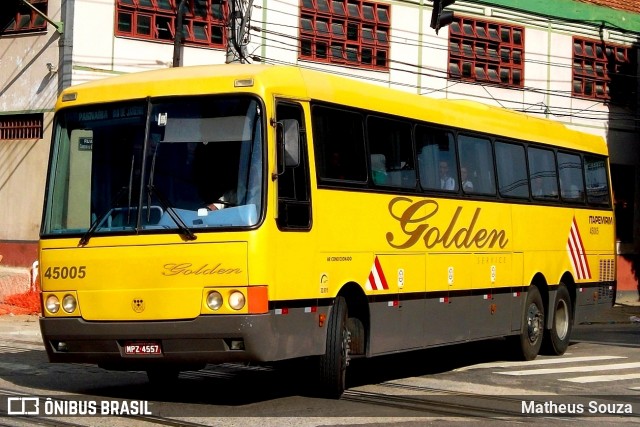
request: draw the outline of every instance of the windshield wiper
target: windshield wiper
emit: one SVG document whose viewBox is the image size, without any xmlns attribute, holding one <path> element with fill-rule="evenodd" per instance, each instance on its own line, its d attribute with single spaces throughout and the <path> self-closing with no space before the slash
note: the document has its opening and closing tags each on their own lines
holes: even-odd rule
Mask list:
<svg viewBox="0 0 640 427">
<path fill-rule="evenodd" d="M 172 219 L 178 227 L 180 231 L 180 234 L 184 236 L 188 240 L 196 240 L 197 237 L 181 218 L 175 210 L 173 206 L 169 203 L 168 199 L 152 184 L 148 184 L 147 187 L 149 194 L 155 194 L 155 195 L 162 206 Z"/>
<path fill-rule="evenodd" d="M 116 195 L 113 202 L 92 224 L 88 230 L 84 234 L 78 242 L 78 246 L 85 246 L 98 228 L 98 227 L 102 225 L 107 218 L 111 213 L 114 207 L 116 207 L 118 203 L 125 193 L 130 192 L 129 187 L 122 187 Z"/>
</svg>

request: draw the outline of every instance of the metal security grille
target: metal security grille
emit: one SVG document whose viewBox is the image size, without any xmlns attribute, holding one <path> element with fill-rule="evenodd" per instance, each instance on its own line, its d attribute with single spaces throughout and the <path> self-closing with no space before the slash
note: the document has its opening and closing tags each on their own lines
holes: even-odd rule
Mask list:
<svg viewBox="0 0 640 427">
<path fill-rule="evenodd" d="M 635 68 L 630 57 L 630 49 L 624 46 L 614 45 L 595 40 L 591 40 L 574 37 L 573 42 L 573 75 L 572 94 L 579 97 L 609 100 L 619 96 L 621 92 L 635 92 L 630 83 L 635 84 L 635 80 L 630 79 Z M 617 99 L 614 101 L 625 101 Z"/>
<path fill-rule="evenodd" d="M 41 139 L 43 134 L 43 114 L 28 114 L 24 115 L 20 115 L 0 116 L 0 140 L 31 139 Z"/>
<path fill-rule="evenodd" d="M 448 72 L 449 78 L 517 87 L 524 87 L 524 28 L 516 26 L 467 18 L 458 17 L 450 26 L 449 33 L 449 59 Z"/>
<path fill-rule="evenodd" d="M 27 5 L 17 1 L 7 3 L 7 0 L 3 0 L 0 9 L 0 35 L 5 34 L 21 33 L 26 32 L 46 30 L 46 22 L 42 15 L 39 14 Z M 48 0 L 28 0 L 33 7 L 46 15 L 48 10 Z"/>
<path fill-rule="evenodd" d="M 300 31 L 300 58 L 323 62 L 348 64 L 371 69 L 385 70 L 389 69 L 390 27 L 390 5 L 358 0 L 301 0 Z"/>
<path fill-rule="evenodd" d="M 176 20 L 178 0 L 116 0 L 116 15 L 115 32 L 117 36 L 122 36 L 168 42 L 173 42 L 176 32 Z M 225 27 L 228 15 L 228 0 L 196 0 L 187 2 L 183 25 L 183 34 L 185 45 L 199 45 L 217 48 L 225 48 L 227 39 Z"/>
</svg>

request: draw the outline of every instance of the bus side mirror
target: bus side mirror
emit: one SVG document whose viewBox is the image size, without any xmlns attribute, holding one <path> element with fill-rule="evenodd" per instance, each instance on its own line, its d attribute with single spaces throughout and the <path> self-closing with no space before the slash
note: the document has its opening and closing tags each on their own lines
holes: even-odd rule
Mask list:
<svg viewBox="0 0 640 427">
<path fill-rule="evenodd" d="M 278 155 L 278 174 L 284 173 L 284 167 L 295 167 L 299 165 L 300 161 L 300 140 L 299 125 L 297 120 L 289 119 L 285 119 L 277 122 L 276 127 L 276 131 Z"/>
</svg>

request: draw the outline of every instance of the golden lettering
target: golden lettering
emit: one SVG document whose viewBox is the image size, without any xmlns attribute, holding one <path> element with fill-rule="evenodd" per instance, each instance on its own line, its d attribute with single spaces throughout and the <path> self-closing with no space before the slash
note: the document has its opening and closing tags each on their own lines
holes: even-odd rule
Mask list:
<svg viewBox="0 0 640 427">
<path fill-rule="evenodd" d="M 414 201 L 407 197 L 396 197 L 390 201 L 388 208 L 391 216 L 398 221 L 402 234 L 396 236 L 393 232 L 386 232 L 386 239 L 389 245 L 398 249 L 410 248 L 422 239 L 426 248 L 430 249 L 440 245 L 444 248 L 454 246 L 459 249 L 464 248 L 468 249 L 472 247 L 481 248 L 492 248 L 496 247 L 503 248 L 509 243 L 505 229 L 494 229 L 476 228 L 481 212 L 481 208 L 476 208 L 471 221 L 463 226 L 457 225 L 463 208 L 458 206 L 444 232 L 439 227 L 431 225 L 430 221 L 438 212 L 439 206 L 436 201 L 428 199 Z M 399 242 L 402 238 L 403 233 L 406 236 L 404 242 Z M 420 213 L 424 209 L 424 214 Z"/>
</svg>

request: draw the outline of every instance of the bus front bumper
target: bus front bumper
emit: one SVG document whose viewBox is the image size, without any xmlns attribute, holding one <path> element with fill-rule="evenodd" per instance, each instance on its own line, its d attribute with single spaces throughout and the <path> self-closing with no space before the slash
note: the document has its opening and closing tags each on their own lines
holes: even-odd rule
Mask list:
<svg viewBox="0 0 640 427">
<path fill-rule="evenodd" d="M 49 361 L 57 363 L 85 363 L 96 364 L 108 369 L 147 369 L 151 366 L 164 364 L 192 366 L 214 363 L 239 362 L 267 362 L 324 353 L 326 329 L 308 321 L 300 323 L 298 316 L 276 316 L 272 313 L 259 315 L 228 315 L 202 316 L 188 320 L 156 321 L 89 322 L 79 318 L 40 318 L 40 328 Z M 125 347 L 133 345 L 159 345 L 160 354 L 127 354 Z"/>
</svg>

